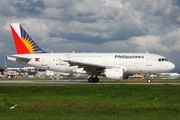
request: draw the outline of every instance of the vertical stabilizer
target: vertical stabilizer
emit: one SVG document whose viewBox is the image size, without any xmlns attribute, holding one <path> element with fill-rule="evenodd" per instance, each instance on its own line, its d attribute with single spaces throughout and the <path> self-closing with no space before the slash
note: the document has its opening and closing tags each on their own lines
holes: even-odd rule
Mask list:
<svg viewBox="0 0 180 120">
<path fill-rule="evenodd" d="M 19 23 L 14 23 L 10 24 L 11 29 L 14 41 L 14 42 L 16 49 L 17 54 L 29 54 L 40 53 L 44 53 L 46 52 L 42 50 L 32 39 L 27 33 L 21 26 Z"/>
</svg>

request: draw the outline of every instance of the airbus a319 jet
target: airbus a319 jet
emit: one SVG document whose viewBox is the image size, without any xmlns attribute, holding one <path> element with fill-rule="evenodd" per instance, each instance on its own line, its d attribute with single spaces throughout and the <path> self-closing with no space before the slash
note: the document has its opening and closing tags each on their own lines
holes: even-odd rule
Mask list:
<svg viewBox="0 0 180 120">
<path fill-rule="evenodd" d="M 17 54 L 11 55 L 6 56 L 7 60 L 13 61 L 22 64 L 29 66 L 40 68 L 53 71 L 68 73 L 72 73 L 89 74 L 88 82 L 99 82 L 98 76 L 102 76 L 113 79 L 123 79 L 127 78 L 129 74 L 148 74 L 166 72 L 173 70 L 175 67 L 175 65 L 164 57 L 160 55 L 156 54 L 144 53 L 48 53 L 41 49 L 28 34 L 22 27 L 19 23 L 11 23 L 10 26 L 12 33 Z"/>
</svg>

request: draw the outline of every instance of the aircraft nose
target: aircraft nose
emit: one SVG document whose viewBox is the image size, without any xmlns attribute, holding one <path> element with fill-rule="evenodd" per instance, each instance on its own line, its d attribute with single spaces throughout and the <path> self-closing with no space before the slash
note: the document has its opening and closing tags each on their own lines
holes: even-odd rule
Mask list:
<svg viewBox="0 0 180 120">
<path fill-rule="evenodd" d="M 169 69 L 172 70 L 176 67 L 175 66 L 172 62 L 169 66 Z"/>
</svg>

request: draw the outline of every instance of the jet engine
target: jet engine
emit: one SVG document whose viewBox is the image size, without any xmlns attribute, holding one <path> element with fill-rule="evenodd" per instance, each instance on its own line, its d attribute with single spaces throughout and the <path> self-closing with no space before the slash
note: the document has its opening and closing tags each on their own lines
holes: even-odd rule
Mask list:
<svg viewBox="0 0 180 120">
<path fill-rule="evenodd" d="M 109 69 L 105 69 L 105 72 L 104 73 L 107 78 L 114 79 L 123 79 L 124 73 L 124 69 L 120 68 L 113 68 Z"/>
<path fill-rule="evenodd" d="M 73 70 L 73 72 L 82 74 L 86 74 L 86 71 L 82 68 L 77 68 Z"/>
</svg>

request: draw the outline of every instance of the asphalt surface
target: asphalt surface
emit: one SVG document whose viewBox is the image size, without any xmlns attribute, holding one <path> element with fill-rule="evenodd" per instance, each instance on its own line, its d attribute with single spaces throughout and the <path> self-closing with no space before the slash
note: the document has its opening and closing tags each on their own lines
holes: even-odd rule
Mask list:
<svg viewBox="0 0 180 120">
<path fill-rule="evenodd" d="M 0 84 L 18 84 L 33 85 L 58 85 L 73 84 L 90 84 L 88 85 L 95 84 L 128 84 L 143 85 L 166 85 L 164 84 L 173 85 L 180 85 L 180 83 L 169 82 L 168 84 L 168 82 L 164 83 L 160 83 L 152 82 L 151 83 L 145 82 L 141 83 L 143 82 L 128 83 L 130 82 L 125 83 L 127 82 L 120 83 L 120 82 L 115 83 L 117 82 L 105 82 L 91 83 L 87 82 L 89 81 L 75 80 L 15 80 L 11 79 L 13 80 L 0 80 Z"/>
</svg>

